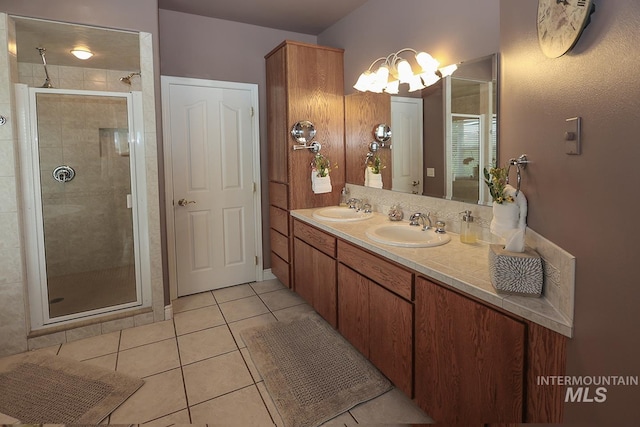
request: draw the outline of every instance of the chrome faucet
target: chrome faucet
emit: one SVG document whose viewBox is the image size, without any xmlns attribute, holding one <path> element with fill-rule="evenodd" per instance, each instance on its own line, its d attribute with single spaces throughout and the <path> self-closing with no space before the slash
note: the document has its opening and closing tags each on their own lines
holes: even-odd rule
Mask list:
<svg viewBox="0 0 640 427">
<path fill-rule="evenodd" d="M 410 221 L 409 226 L 419 226 L 422 221 L 422 230 L 425 231 L 431 229 L 433 224 L 429 213 L 425 214 L 418 212 L 410 215 Z"/>
<path fill-rule="evenodd" d="M 360 210 L 362 205 L 362 200 L 355 198 L 351 198 L 347 200 L 347 204 L 348 208 L 353 209 Z"/>
</svg>

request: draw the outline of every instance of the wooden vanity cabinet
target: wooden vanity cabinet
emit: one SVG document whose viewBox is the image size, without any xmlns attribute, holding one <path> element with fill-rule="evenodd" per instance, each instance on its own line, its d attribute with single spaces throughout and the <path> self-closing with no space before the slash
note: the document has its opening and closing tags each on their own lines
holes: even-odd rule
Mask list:
<svg viewBox="0 0 640 427">
<path fill-rule="evenodd" d="M 416 281 L 415 316 L 415 396 L 417 404 L 438 423 L 457 425 L 469 425 L 480 422 L 518 423 L 523 421 L 526 336 L 526 324 L 465 296 L 419 277 Z"/>
<path fill-rule="evenodd" d="M 296 284 L 295 291 L 308 303 L 330 324 L 335 328 L 337 327 L 337 300 L 336 261 L 335 257 L 336 247 L 336 238 L 294 219 L 294 256 L 295 264 L 294 279 Z"/>
<path fill-rule="evenodd" d="M 280 219 L 284 216 L 286 226 L 277 227 L 272 219 L 270 233 L 272 246 L 271 261 L 273 274 L 290 288 L 295 288 L 292 266 L 293 241 L 290 214 L 290 210 L 334 205 L 338 204 L 340 192 L 345 183 L 344 170 L 344 103 L 343 50 L 286 40 L 265 56 L 266 68 L 267 134 L 270 213 Z M 341 165 L 330 173 L 333 191 L 329 193 L 314 194 L 311 187 L 311 163 L 315 154 L 307 149 L 293 151 L 293 146 L 297 144 L 290 135 L 293 124 L 307 119 L 314 124 L 317 132 L 315 139 L 322 145 L 321 153 L 327 157 L 333 165 Z M 286 257 L 281 246 L 283 237 L 287 243 Z M 273 250 L 275 245 L 280 250 Z"/>
<path fill-rule="evenodd" d="M 342 241 L 338 241 L 338 331 L 364 355 L 401 390 L 410 398 L 413 394 L 413 305 L 412 301 L 413 274 L 396 265 Z"/>
</svg>

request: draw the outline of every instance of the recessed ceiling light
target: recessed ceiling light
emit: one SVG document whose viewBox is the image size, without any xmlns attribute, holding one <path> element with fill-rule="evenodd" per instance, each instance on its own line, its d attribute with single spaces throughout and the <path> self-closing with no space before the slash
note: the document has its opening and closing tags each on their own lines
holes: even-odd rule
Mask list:
<svg viewBox="0 0 640 427">
<path fill-rule="evenodd" d="M 94 54 L 89 50 L 85 48 L 75 48 L 69 52 L 79 59 L 84 60 L 91 58 Z"/>
</svg>

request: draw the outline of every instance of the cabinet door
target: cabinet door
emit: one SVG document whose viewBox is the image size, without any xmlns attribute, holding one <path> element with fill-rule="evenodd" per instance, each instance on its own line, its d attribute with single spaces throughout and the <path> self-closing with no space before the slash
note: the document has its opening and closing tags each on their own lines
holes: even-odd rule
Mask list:
<svg viewBox="0 0 640 427">
<path fill-rule="evenodd" d="M 370 281 L 363 276 L 343 265 L 339 263 L 338 268 L 338 330 L 346 339 L 366 357 L 369 358 L 369 294 L 368 290 Z"/>
<path fill-rule="evenodd" d="M 304 299 L 330 324 L 335 328 L 337 325 L 337 309 L 336 260 L 323 253 L 304 242 L 296 238 L 294 240 L 294 254 L 295 268 L 294 279 L 295 291 Z"/>
<path fill-rule="evenodd" d="M 370 282 L 369 289 L 369 360 L 401 390 L 409 397 L 413 397 L 413 389 L 412 385 L 413 371 L 413 304 L 403 299 L 377 284 Z"/>
<path fill-rule="evenodd" d="M 507 422 L 521 422 L 523 415 L 523 375 L 525 328 L 524 324 L 470 299 L 423 279 L 418 279 L 416 284 L 415 367 L 416 372 L 415 383 L 416 400 L 420 407 L 439 423 L 468 425 L 472 423 Z"/>
</svg>

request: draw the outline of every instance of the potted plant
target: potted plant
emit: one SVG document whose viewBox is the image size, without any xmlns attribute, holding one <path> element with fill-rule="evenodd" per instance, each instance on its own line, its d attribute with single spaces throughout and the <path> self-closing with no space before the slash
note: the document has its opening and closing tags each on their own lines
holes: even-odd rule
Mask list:
<svg viewBox="0 0 640 427">
<path fill-rule="evenodd" d="M 520 206 L 515 202 L 514 193 L 515 189 L 507 184 L 508 176 L 508 168 L 500 167 L 495 166 L 489 169 L 485 168 L 483 171 L 484 177 L 493 201 L 493 217 L 491 229 L 493 234 L 500 233 L 498 230 L 512 229 L 517 229 L 520 217 Z"/>
<path fill-rule="evenodd" d="M 313 167 L 316 173 L 317 177 L 322 178 L 328 176 L 330 171 L 331 165 L 329 159 L 323 155 L 319 153 L 315 155 Z"/>
</svg>

